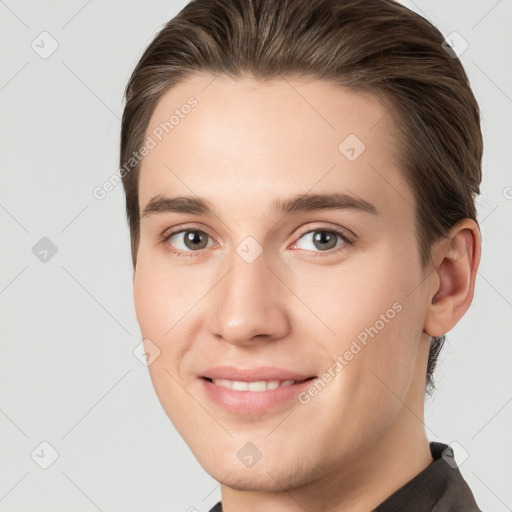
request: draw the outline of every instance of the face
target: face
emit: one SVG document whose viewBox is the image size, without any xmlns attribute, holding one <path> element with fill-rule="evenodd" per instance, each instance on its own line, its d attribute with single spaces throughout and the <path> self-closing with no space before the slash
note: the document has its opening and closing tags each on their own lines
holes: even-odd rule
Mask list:
<svg viewBox="0 0 512 512">
<path fill-rule="evenodd" d="M 264 83 L 248 79 L 234 81 L 224 76 L 195 75 L 167 92 L 159 101 L 147 131 L 149 150 L 141 165 L 139 191 L 141 217 L 140 238 L 134 282 L 135 307 L 145 346 L 150 355 L 149 375 L 165 411 L 202 466 L 216 479 L 233 489 L 272 491 L 301 486 L 332 474 L 342 476 L 383 451 L 388 443 L 402 439 L 409 426 L 404 414 L 406 407 L 422 412 L 428 337 L 422 332 L 427 298 L 415 237 L 414 216 L 415 199 L 397 163 L 392 121 L 386 107 L 374 97 L 341 89 L 322 81 L 276 80 Z"/>
</svg>

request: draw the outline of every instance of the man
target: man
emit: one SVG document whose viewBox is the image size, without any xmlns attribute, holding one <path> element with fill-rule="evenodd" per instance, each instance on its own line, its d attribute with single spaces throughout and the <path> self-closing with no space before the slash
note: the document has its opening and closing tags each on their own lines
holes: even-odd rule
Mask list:
<svg viewBox="0 0 512 512">
<path fill-rule="evenodd" d="M 442 35 L 429 22 L 392 0 L 197 0 L 190 3 L 161 30 L 142 56 L 127 85 L 121 142 L 121 162 L 132 244 L 135 307 L 148 358 L 151 379 L 163 408 L 205 470 L 221 484 L 222 499 L 210 512 L 265 511 L 479 511 L 447 445 L 428 441 L 423 420 L 424 395 L 433 390 L 433 370 L 446 333 L 455 326 L 471 304 L 482 245 L 474 203 L 481 179 L 482 140 L 478 107 L 459 59 L 444 47 Z"/>
</svg>

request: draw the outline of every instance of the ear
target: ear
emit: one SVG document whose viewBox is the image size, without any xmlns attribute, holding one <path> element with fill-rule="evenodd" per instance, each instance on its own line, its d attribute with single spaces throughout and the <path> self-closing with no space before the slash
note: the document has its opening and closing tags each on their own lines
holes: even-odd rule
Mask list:
<svg viewBox="0 0 512 512">
<path fill-rule="evenodd" d="M 441 336 L 453 328 L 467 311 L 473 299 L 475 281 L 481 254 L 481 239 L 479 227 L 472 219 L 466 218 L 459 221 L 450 231 L 447 237 L 435 243 L 432 249 L 432 257 L 435 266 L 428 281 L 432 283 L 429 297 L 424 326 L 424 331 L 432 337 Z"/>
</svg>

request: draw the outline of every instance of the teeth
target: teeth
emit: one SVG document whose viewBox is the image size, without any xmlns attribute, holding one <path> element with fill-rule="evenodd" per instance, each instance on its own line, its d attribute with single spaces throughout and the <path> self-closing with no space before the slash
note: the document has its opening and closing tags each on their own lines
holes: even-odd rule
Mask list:
<svg viewBox="0 0 512 512">
<path fill-rule="evenodd" d="M 279 380 L 267 381 L 260 381 L 250 382 L 240 381 L 236 381 L 225 379 L 212 379 L 214 384 L 230 389 L 238 391 L 251 391 L 260 392 L 264 391 L 292 385 L 297 381 L 293 380 L 277 381 Z"/>
</svg>

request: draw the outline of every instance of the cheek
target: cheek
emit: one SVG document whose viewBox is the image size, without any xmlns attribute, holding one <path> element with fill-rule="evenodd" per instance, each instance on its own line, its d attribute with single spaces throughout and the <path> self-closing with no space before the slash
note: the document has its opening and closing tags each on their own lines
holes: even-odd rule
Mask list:
<svg viewBox="0 0 512 512">
<path fill-rule="evenodd" d="M 405 307 L 412 297 L 409 293 L 414 286 L 415 278 L 411 276 L 412 270 L 406 268 L 407 262 L 391 251 L 382 252 L 377 255 L 373 252 L 365 254 L 357 253 L 338 265 L 314 267 L 310 265 L 296 268 L 291 279 L 286 279 L 295 293 L 303 302 L 301 310 L 307 305 L 318 319 L 317 325 L 326 332 L 326 326 L 332 334 L 329 338 L 339 342 L 356 337 L 362 332 L 361 338 L 364 338 L 365 329 L 377 324 L 378 331 L 390 330 L 387 326 L 401 320 L 397 310 Z"/>
<path fill-rule="evenodd" d="M 410 292 L 417 286 L 419 273 L 414 259 L 391 248 L 384 253 L 358 258 L 357 263 L 318 272 L 314 279 L 306 273 L 296 273 L 307 277 L 296 279 L 293 287 L 306 303 L 311 305 L 321 322 L 316 322 L 328 335 L 315 337 L 332 359 L 341 361 L 343 378 L 336 379 L 340 394 L 358 394 L 360 389 L 370 387 L 372 392 L 358 398 L 365 402 L 384 403 L 395 399 L 389 389 L 404 399 L 414 370 L 422 322 L 421 318 L 422 312 L 415 294 Z M 330 334 L 326 331 L 325 326 L 329 328 Z"/>
<path fill-rule="evenodd" d="M 197 282 L 196 278 L 188 279 L 187 275 L 188 269 L 173 268 L 160 252 L 141 245 L 139 252 L 133 287 L 134 301 L 136 313 L 143 335 L 150 334 L 163 337 L 183 315 L 188 304 L 199 298 L 200 294 L 193 282 Z"/>
<path fill-rule="evenodd" d="M 160 353 L 147 368 L 157 396 L 163 408 L 175 425 L 180 425 L 184 421 L 182 411 L 191 406 L 190 396 L 185 392 L 179 382 L 183 380 L 183 376 L 180 371 L 180 361 L 188 349 L 188 339 L 183 334 L 183 328 L 186 324 L 185 314 L 190 308 L 186 306 L 187 301 L 183 293 L 174 293 L 180 285 L 161 273 L 151 264 L 141 259 L 137 265 L 133 288 L 135 311 L 146 350 L 154 350 L 155 344 Z"/>
<path fill-rule="evenodd" d="M 137 319 L 143 339 L 150 339 L 160 349 L 160 356 L 148 367 L 158 392 L 157 382 L 166 382 L 168 387 L 174 389 L 176 382 L 169 375 L 166 370 L 179 379 L 190 379 L 189 375 L 184 375 L 183 359 L 193 348 L 201 323 L 196 320 L 201 310 L 201 298 L 208 292 L 208 282 L 204 273 L 194 273 L 192 266 L 185 268 L 173 268 L 159 257 L 143 257 L 138 260 L 133 286 L 134 304 Z"/>
<path fill-rule="evenodd" d="M 179 330 L 175 327 L 184 313 L 182 303 L 185 299 L 183 293 L 176 293 L 179 284 L 157 270 L 150 263 L 140 259 L 137 264 L 133 287 L 134 303 L 136 315 L 143 338 L 152 340 L 162 352 L 166 352 L 172 347 L 180 348 L 172 341 L 174 333 Z"/>
<path fill-rule="evenodd" d="M 163 294 L 163 283 L 157 283 L 144 269 L 143 265 L 139 266 L 140 262 L 138 262 L 134 284 L 133 292 L 134 296 L 134 303 L 136 315 L 143 337 L 147 337 L 152 338 L 153 336 L 160 337 L 167 322 L 167 315 L 161 315 L 165 311 L 172 311 L 169 294 Z"/>
<path fill-rule="evenodd" d="M 354 307 L 353 317 L 357 319 L 351 334 L 358 341 L 362 341 L 362 372 L 373 391 L 368 395 L 373 401 L 372 406 L 384 413 L 386 408 L 400 407 L 401 403 L 406 400 L 416 367 L 416 362 L 423 323 L 422 319 L 423 313 L 417 293 L 414 293 L 420 278 L 419 268 L 412 256 L 390 251 L 390 259 L 382 261 L 382 265 L 369 271 L 355 294 L 356 299 L 362 308 Z"/>
</svg>

